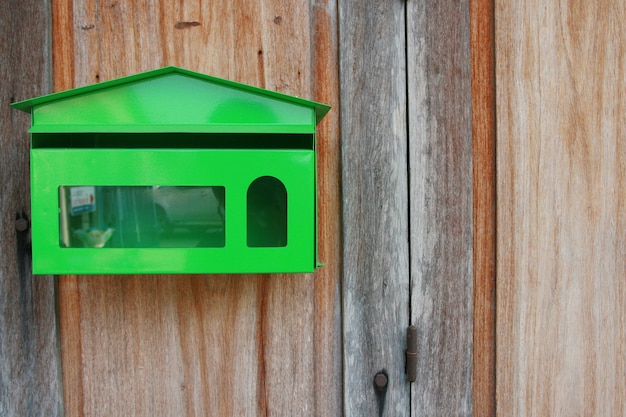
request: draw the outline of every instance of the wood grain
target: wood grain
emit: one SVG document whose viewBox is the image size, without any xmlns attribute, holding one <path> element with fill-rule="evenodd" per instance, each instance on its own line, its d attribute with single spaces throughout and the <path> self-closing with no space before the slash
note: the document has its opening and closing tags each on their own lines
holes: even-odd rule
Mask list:
<svg viewBox="0 0 626 417">
<path fill-rule="evenodd" d="M 74 31 L 72 27 L 74 20 L 72 19 L 73 11 L 73 1 L 67 1 L 51 0 L 52 8 L 51 18 L 52 24 L 52 46 L 53 54 L 52 58 L 53 68 L 53 88 L 55 92 L 71 88 L 74 84 L 74 65 L 72 64 L 74 55 Z M 63 36 L 55 35 L 61 33 L 65 34 Z"/>
<path fill-rule="evenodd" d="M 494 1 L 490 0 L 470 0 L 471 75 L 472 83 L 472 130 L 473 190 L 473 222 L 474 240 L 473 247 L 474 287 L 473 390 L 473 414 L 477 416 L 495 416 L 496 374 L 496 279 L 495 275 L 496 253 L 496 192 L 495 77 Z"/>
<path fill-rule="evenodd" d="M 193 276 L 61 276 L 59 296 L 65 394 L 68 415 L 149 415 L 339 415 L 341 398 L 339 287 L 340 278 L 339 205 L 336 188 L 338 183 L 338 157 L 331 152 L 338 147 L 337 112 L 322 123 L 318 138 L 320 149 L 319 179 L 320 259 L 328 265 L 314 275 Z M 63 15 L 63 5 L 55 4 L 57 28 L 73 28 L 73 33 L 55 33 L 55 38 L 73 38 L 72 54 L 61 55 L 54 69 L 73 72 L 72 85 L 57 84 L 59 89 L 88 84 L 167 65 L 174 65 L 303 97 L 338 104 L 336 65 L 336 9 L 323 2 L 308 3 L 283 1 L 147 2 L 83 0 L 74 2 L 71 16 Z M 318 26 L 329 28 L 328 32 L 317 31 Z M 55 49 L 68 42 L 55 42 Z"/>
<path fill-rule="evenodd" d="M 418 329 L 418 381 L 411 390 L 412 415 L 472 416 L 472 323 L 473 319 L 472 158 L 469 1 L 427 1 L 407 3 L 407 46 L 410 195 L 411 255 L 411 319 Z"/>
<path fill-rule="evenodd" d="M 404 374 L 405 331 L 409 323 L 409 265 L 406 94 L 404 4 L 393 0 L 368 3 L 343 0 L 339 2 L 340 12 L 340 48 L 342 125 L 344 279 L 343 284 L 344 346 L 344 412 L 346 416 L 410 416 L 409 387 Z M 374 375 L 385 370 L 389 381 L 386 394 L 374 391 Z"/>
<path fill-rule="evenodd" d="M 28 115 L 10 108 L 10 103 L 51 92 L 50 9 L 48 2 L 27 1 L 5 1 L 0 4 L 0 123 L 0 375 L 0 415 L 10 417 L 43 415 L 50 416 L 62 416 L 63 409 L 59 369 L 60 365 L 54 292 L 54 279 L 50 276 L 32 277 L 29 231 L 16 231 L 16 217 L 21 216 L 26 219 L 30 218 L 29 155 L 29 134 L 30 120 Z"/>
<path fill-rule="evenodd" d="M 317 101 L 330 104 L 333 109 L 318 126 L 317 143 L 318 217 L 318 259 L 325 266 L 318 271 L 314 282 L 315 300 L 315 340 L 314 362 L 315 366 L 315 416 L 343 416 L 342 373 L 341 283 L 342 271 L 341 246 L 341 154 L 339 121 L 340 109 L 339 95 L 338 30 L 338 15 L 336 2 L 329 0 L 319 0 L 312 3 L 311 49 L 312 57 L 312 98 Z"/>
<path fill-rule="evenodd" d="M 512 2 L 496 0 L 497 151 L 498 181 L 497 213 L 498 247 L 497 272 L 497 415 L 518 416 L 613 416 L 626 414 L 626 280 L 626 148 L 625 144 L 626 76 L 626 40 L 623 28 L 626 6 L 623 2 L 541 1 Z"/>
</svg>

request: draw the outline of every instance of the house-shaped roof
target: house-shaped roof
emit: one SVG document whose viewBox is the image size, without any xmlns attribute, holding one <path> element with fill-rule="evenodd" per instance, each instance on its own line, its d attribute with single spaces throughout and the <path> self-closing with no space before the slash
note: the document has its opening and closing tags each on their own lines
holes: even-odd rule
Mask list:
<svg viewBox="0 0 626 417">
<path fill-rule="evenodd" d="M 314 133 L 316 125 L 331 108 L 327 105 L 171 66 L 96 84 L 47 95 L 12 104 L 14 108 L 32 113 L 32 133 L 143 133 L 164 132 L 225 133 L 279 133 L 302 134 Z"/>
</svg>

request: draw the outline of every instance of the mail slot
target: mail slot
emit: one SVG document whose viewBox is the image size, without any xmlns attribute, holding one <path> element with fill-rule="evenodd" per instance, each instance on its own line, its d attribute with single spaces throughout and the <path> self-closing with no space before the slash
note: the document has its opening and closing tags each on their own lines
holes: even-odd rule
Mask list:
<svg viewBox="0 0 626 417">
<path fill-rule="evenodd" d="M 13 104 L 15 108 L 31 113 L 31 177 L 33 274 L 147 274 L 170 273 L 271 273 L 312 272 L 316 266 L 316 126 L 330 108 L 326 105 L 174 67 L 160 69 L 36 98 Z"/>
</svg>

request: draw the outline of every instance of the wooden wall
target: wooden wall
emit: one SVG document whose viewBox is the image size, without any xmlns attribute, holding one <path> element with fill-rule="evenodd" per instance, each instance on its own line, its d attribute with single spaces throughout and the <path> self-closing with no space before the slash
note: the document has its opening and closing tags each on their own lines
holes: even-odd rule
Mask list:
<svg viewBox="0 0 626 417">
<path fill-rule="evenodd" d="M 0 4 L 0 185 L 0 415 L 350 415 L 621 415 L 625 414 L 626 359 L 626 151 L 624 146 L 626 41 L 622 28 L 626 7 L 619 2 L 558 2 L 485 0 L 408 3 L 387 0 L 369 4 L 349 0 L 301 2 L 266 0 L 148 2 L 83 0 L 42 2 L 9 0 Z M 327 265 L 315 274 L 291 276 L 60 276 L 55 304 L 55 278 L 31 276 L 28 232 L 16 231 L 16 217 L 29 214 L 28 115 L 6 109 L 10 102 L 167 65 L 179 66 L 331 104 L 334 108 L 320 126 L 319 195 L 321 260 Z M 404 379 L 405 328 L 412 323 L 420 328 L 419 380 L 410 386 Z M 386 389 L 374 389 L 373 377 L 382 371 L 390 378 Z"/>
<path fill-rule="evenodd" d="M 330 104 L 335 107 L 319 127 L 319 222 L 320 259 L 326 266 L 315 274 L 301 275 L 199 276 L 62 276 L 59 280 L 59 302 L 66 415 L 128 415 L 339 415 L 341 411 L 341 334 L 338 304 L 340 276 L 338 110 L 336 12 L 332 2 L 259 1 L 254 0 L 224 1 L 147 2 L 82 0 L 71 2 L 53 2 L 54 86 L 58 90 L 89 84 L 168 65 L 174 65 Z"/>
<path fill-rule="evenodd" d="M 496 0 L 497 136 L 498 195 L 497 212 L 497 400 L 498 416 L 620 416 L 626 414 L 626 203 L 626 36 L 624 30 L 626 2 L 576 1 L 545 2 L 540 0 L 512 1 Z"/>
</svg>

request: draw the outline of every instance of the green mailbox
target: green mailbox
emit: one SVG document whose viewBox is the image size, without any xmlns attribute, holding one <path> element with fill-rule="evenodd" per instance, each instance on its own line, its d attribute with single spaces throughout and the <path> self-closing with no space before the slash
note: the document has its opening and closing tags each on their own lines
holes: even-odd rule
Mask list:
<svg viewBox="0 0 626 417">
<path fill-rule="evenodd" d="M 326 105 L 174 67 L 160 69 L 44 96 L 13 104 L 15 108 L 31 113 L 31 177 L 33 274 L 271 273 L 310 272 L 316 268 L 316 168 L 315 141 L 316 125 L 331 108 Z"/>
</svg>

